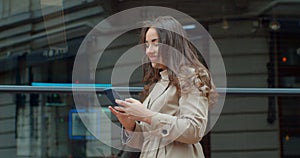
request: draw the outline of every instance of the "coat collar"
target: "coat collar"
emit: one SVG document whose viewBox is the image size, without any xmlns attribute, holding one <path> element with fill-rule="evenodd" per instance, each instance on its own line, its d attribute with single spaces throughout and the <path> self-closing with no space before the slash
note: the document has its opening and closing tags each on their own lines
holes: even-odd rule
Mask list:
<svg viewBox="0 0 300 158">
<path fill-rule="evenodd" d="M 161 80 L 162 81 L 169 81 L 168 71 L 166 70 L 164 70 L 160 72 Z"/>
<path fill-rule="evenodd" d="M 151 106 L 156 99 L 163 94 L 168 87 L 169 85 L 169 79 L 167 70 L 164 70 L 160 72 L 161 78 L 161 80 L 156 83 L 153 89 L 149 95 L 150 99 L 148 107 L 151 108 Z"/>
</svg>

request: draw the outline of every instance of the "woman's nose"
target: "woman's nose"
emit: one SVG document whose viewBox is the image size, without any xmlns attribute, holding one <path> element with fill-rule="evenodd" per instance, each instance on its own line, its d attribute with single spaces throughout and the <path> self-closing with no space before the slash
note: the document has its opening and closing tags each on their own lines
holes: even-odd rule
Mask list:
<svg viewBox="0 0 300 158">
<path fill-rule="evenodd" d="M 147 49 L 146 47 L 146 53 L 155 53 L 155 51 L 153 45 L 149 45 Z"/>
</svg>

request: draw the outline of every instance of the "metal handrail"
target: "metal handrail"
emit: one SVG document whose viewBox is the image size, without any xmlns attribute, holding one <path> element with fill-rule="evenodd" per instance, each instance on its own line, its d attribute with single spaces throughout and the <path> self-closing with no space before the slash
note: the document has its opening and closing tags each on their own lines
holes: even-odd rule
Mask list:
<svg viewBox="0 0 300 158">
<path fill-rule="evenodd" d="M 106 87 L 78 87 L 74 86 L 74 87 L 52 86 L 28 86 L 8 85 L 0 85 L 0 93 L 70 93 L 74 92 L 83 93 L 102 93 L 104 89 L 108 88 Z M 295 96 L 300 95 L 300 88 L 217 88 L 218 93 L 222 94 L 237 95 L 254 95 L 275 96 Z M 121 92 L 125 92 L 129 91 L 135 93 L 141 92 L 143 88 L 144 87 L 111 87 L 114 89 Z"/>
</svg>

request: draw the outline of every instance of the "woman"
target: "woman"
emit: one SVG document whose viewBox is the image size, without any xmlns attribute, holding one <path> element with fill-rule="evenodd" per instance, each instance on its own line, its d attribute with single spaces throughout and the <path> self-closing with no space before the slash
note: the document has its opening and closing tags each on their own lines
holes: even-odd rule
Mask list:
<svg viewBox="0 0 300 158">
<path fill-rule="evenodd" d="M 186 158 L 194 158 L 204 157 L 200 141 L 204 135 L 208 117 L 208 110 L 211 105 L 215 103 L 216 97 L 215 89 L 208 71 L 198 59 L 197 53 L 194 48 L 188 40 L 185 32 L 181 24 L 172 17 L 168 16 L 159 17 L 153 21 L 146 22 L 141 34 L 141 43 L 145 44 L 146 60 L 146 64 L 144 64 L 144 76 L 143 81 L 145 85 L 142 93 L 143 103 L 135 99 L 131 98 L 123 100 L 115 100 L 121 106 L 115 107 L 108 107 L 111 111 L 118 119 L 125 129 L 123 132 L 123 142 L 128 146 L 141 149 L 141 157 L 151 158 L 155 157 Z"/>
</svg>

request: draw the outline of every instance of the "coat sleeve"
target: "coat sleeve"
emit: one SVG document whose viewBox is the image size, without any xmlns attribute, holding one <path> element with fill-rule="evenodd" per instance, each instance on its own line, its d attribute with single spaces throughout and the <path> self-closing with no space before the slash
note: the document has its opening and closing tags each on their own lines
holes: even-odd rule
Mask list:
<svg viewBox="0 0 300 158">
<path fill-rule="evenodd" d="M 143 139 L 144 141 L 142 130 L 142 124 L 140 124 L 140 123 L 136 121 L 136 123 L 135 128 L 133 132 L 126 131 L 123 127 L 121 133 L 121 135 L 122 143 L 132 148 L 141 149 L 141 148 L 143 144 Z"/>
<path fill-rule="evenodd" d="M 207 97 L 198 95 L 200 93 L 189 93 L 181 96 L 179 100 L 179 112 L 176 116 L 172 116 L 167 114 L 160 113 L 156 113 L 152 118 L 151 125 L 152 130 L 156 135 L 160 136 L 169 141 L 177 141 L 182 143 L 193 144 L 197 143 L 201 140 L 204 135 L 207 123 L 208 111 L 208 101 Z"/>
</svg>

